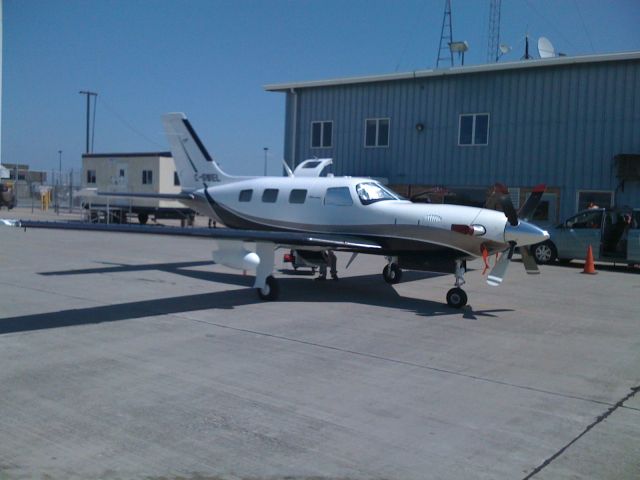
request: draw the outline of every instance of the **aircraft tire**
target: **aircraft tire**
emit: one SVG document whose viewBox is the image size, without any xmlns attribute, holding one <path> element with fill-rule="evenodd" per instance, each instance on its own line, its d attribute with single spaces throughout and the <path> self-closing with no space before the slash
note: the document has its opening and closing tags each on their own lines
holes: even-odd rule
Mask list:
<svg viewBox="0 0 640 480">
<path fill-rule="evenodd" d="M 385 281 L 390 284 L 398 284 L 401 280 L 403 271 L 397 264 L 393 263 L 385 266 L 383 270 L 383 277 Z"/>
<path fill-rule="evenodd" d="M 447 303 L 450 307 L 456 308 L 460 308 L 464 307 L 467 303 L 468 298 L 465 292 L 460 288 L 456 287 L 449 290 L 446 297 Z"/>
<path fill-rule="evenodd" d="M 265 286 L 262 288 L 257 288 L 258 295 L 262 300 L 269 301 L 273 301 L 277 299 L 279 295 L 279 288 L 278 283 L 273 276 L 268 276 L 265 281 Z"/>
</svg>

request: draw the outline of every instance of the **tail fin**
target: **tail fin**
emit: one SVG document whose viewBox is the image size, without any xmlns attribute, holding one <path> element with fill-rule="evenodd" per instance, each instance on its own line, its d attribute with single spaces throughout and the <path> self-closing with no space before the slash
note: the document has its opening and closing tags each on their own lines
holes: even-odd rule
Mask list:
<svg viewBox="0 0 640 480">
<path fill-rule="evenodd" d="M 182 189 L 188 191 L 201 188 L 205 185 L 219 184 L 233 181 L 234 177 L 227 175 L 212 158 L 193 129 L 189 121 L 183 113 L 170 113 L 162 116 L 162 120 L 174 160 Z"/>
</svg>

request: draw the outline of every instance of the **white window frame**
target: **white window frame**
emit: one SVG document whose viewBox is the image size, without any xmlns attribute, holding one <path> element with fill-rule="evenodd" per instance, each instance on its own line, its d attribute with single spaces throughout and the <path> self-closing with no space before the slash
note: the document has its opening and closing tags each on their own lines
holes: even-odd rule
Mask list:
<svg viewBox="0 0 640 480">
<path fill-rule="evenodd" d="M 153 185 L 153 170 L 145 169 L 146 170 L 142 170 L 142 184 L 145 185 Z M 120 173 L 124 172 L 120 169 Z M 124 176 L 120 175 L 122 179 L 122 177 Z"/>
<path fill-rule="evenodd" d="M 310 148 L 315 149 L 320 149 L 333 148 L 333 140 L 334 136 L 333 121 L 331 120 L 317 120 L 311 122 L 310 141 Z M 314 124 L 320 124 L 320 146 L 313 146 L 313 138 Z M 324 137 L 324 130 L 326 124 L 331 124 L 331 140 L 330 145 L 323 145 Z"/>
<path fill-rule="evenodd" d="M 467 147 L 488 146 L 489 142 L 490 134 L 490 113 L 486 112 L 482 112 L 478 113 L 465 113 L 459 115 L 458 136 L 457 145 L 460 147 Z M 487 115 L 487 128 L 486 143 L 475 143 L 476 139 L 476 120 L 477 116 L 484 116 Z M 472 128 L 471 143 L 467 144 L 461 144 L 461 135 L 462 131 L 461 126 L 463 117 L 473 117 Z"/>
<path fill-rule="evenodd" d="M 364 122 L 364 136 L 363 140 L 364 148 L 389 148 L 390 144 L 391 128 L 391 121 L 390 117 L 375 117 L 373 118 L 366 118 Z M 367 145 L 367 123 L 370 121 L 376 121 L 376 126 L 375 145 Z M 388 124 L 387 141 L 387 145 L 379 145 L 380 120 L 386 120 Z"/>
</svg>

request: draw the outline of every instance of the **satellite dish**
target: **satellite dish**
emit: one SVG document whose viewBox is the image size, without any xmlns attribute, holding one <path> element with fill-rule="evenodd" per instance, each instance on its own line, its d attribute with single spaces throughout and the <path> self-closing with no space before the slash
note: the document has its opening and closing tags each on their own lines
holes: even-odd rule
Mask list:
<svg viewBox="0 0 640 480">
<path fill-rule="evenodd" d="M 538 41 L 538 51 L 540 58 L 550 58 L 555 57 L 555 50 L 550 40 L 545 37 L 540 37 Z"/>
</svg>

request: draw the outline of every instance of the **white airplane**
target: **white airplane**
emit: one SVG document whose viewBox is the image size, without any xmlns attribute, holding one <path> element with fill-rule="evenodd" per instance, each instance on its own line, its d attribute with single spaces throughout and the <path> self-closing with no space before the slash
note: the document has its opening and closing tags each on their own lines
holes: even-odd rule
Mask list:
<svg viewBox="0 0 640 480">
<path fill-rule="evenodd" d="M 219 244 L 213 254 L 213 261 L 233 268 L 256 271 L 254 286 L 262 300 L 276 300 L 279 292 L 278 284 L 273 276 L 275 249 L 282 248 L 310 251 L 336 250 L 354 253 L 349 263 L 360 253 L 380 255 L 386 258 L 383 274 L 384 280 L 392 284 L 400 281 L 403 268 L 409 269 L 453 273 L 456 285 L 447 294 L 447 304 L 460 309 L 467 303 L 467 296 L 462 288 L 467 260 L 503 252 L 486 280 L 495 287 L 502 282 L 514 249 L 538 243 L 549 238 L 549 233 L 525 221 L 537 206 L 545 186 L 538 186 L 517 214 L 506 191 L 496 195 L 504 212 L 484 208 L 438 204 L 417 204 L 405 199 L 371 178 L 317 176 L 329 162 L 325 159 L 305 161 L 285 177 L 237 177 L 226 174 L 208 153 L 184 114 L 172 113 L 163 116 L 163 122 L 182 187 L 180 194 L 107 194 L 113 196 L 170 198 L 179 200 L 197 212 L 224 224 L 229 228 L 207 229 L 165 229 L 126 225 L 66 224 L 62 222 L 3 221 L 7 225 L 41 228 L 63 228 L 191 235 L 211 237 Z M 520 248 L 527 273 L 539 274 L 538 267 L 526 248 Z M 255 251 L 247 249 L 246 243 L 255 243 Z"/>
</svg>

